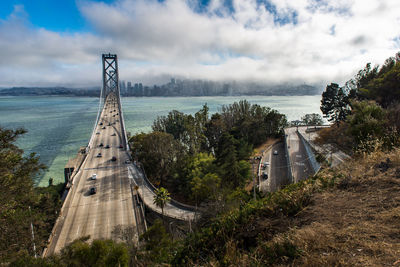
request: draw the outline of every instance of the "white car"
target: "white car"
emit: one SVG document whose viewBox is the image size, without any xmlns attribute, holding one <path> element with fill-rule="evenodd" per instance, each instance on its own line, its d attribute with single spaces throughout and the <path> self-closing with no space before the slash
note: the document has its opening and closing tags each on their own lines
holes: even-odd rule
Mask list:
<svg viewBox="0 0 400 267">
<path fill-rule="evenodd" d="M 91 177 L 91 180 L 96 180 L 97 178 L 97 174 L 93 174 Z"/>
<path fill-rule="evenodd" d="M 273 153 L 273 155 L 278 155 L 278 151 L 276 149 Z"/>
</svg>

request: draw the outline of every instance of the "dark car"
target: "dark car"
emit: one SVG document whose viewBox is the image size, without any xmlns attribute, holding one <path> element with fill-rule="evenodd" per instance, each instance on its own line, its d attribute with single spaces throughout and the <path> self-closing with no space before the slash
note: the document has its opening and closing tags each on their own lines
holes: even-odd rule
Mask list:
<svg viewBox="0 0 400 267">
<path fill-rule="evenodd" d="M 116 133 L 113 133 L 112 136 L 116 136 Z"/>
<path fill-rule="evenodd" d="M 108 145 L 105 146 L 106 150 L 107 149 L 111 147 Z"/>
<path fill-rule="evenodd" d="M 116 161 L 116 157 L 114 155 L 111 159 L 111 161 Z"/>
<path fill-rule="evenodd" d="M 90 193 L 91 195 L 96 194 L 96 190 L 97 192 L 96 187 L 91 187 L 90 189 Z"/>
<path fill-rule="evenodd" d="M 119 148 L 123 148 L 123 145 L 121 144 L 120 143 Z"/>
<path fill-rule="evenodd" d="M 103 143 L 101 143 L 100 142 L 99 147 L 103 147 Z"/>
<path fill-rule="evenodd" d="M 104 127 L 103 125 L 102 129 L 106 129 L 105 125 Z"/>
<path fill-rule="evenodd" d="M 102 157 L 102 155 L 103 154 L 99 153 L 98 152 L 97 157 Z"/>
<path fill-rule="evenodd" d="M 103 123 L 101 121 L 99 125 L 103 125 Z"/>
</svg>

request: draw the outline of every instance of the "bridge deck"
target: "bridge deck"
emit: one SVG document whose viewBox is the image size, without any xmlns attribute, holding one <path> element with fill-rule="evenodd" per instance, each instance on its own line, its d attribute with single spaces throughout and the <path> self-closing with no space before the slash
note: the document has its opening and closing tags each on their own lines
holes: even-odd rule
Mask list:
<svg viewBox="0 0 400 267">
<path fill-rule="evenodd" d="M 59 252 L 66 245 L 77 238 L 89 235 L 91 239 L 118 239 L 112 232 L 117 227 L 136 227 L 136 221 L 133 200 L 130 183 L 128 176 L 128 167 L 124 160 L 130 159 L 128 153 L 120 147 L 123 141 L 120 115 L 118 111 L 118 103 L 115 95 L 110 94 L 103 109 L 99 120 L 104 125 L 97 125 L 92 139 L 92 147 L 89 152 L 78 173 L 75 175 L 72 186 L 63 207 L 58 221 L 55 227 L 46 255 Z M 97 192 L 94 194 L 89 193 L 92 187 L 96 187 Z M 97 180 L 92 180 L 91 178 L 93 174 L 97 174 Z M 111 160 L 113 156 L 116 157 L 116 162 Z M 98 153 L 102 153 L 102 157 L 97 157 Z M 105 148 L 108 144 L 109 148 Z"/>
<path fill-rule="evenodd" d="M 146 206 L 159 214 L 162 210 L 153 203 L 155 194 L 152 187 L 145 178 L 143 172 L 131 163 L 125 163 L 131 158 L 126 150 L 125 131 L 118 96 L 113 93 L 110 93 L 101 112 L 98 123 L 94 130 L 89 143 L 89 152 L 80 169 L 73 177 L 73 182 L 60 214 L 59 218 L 53 230 L 49 245 L 43 256 L 59 252 L 64 246 L 78 238 L 90 235 L 90 239 L 111 239 L 118 240 L 118 236 L 112 232 L 120 228 L 132 228 L 136 234 L 132 237 L 135 243 L 138 239 L 138 232 L 143 233 L 144 224 L 143 219 L 134 215 L 141 215 L 142 211 L 135 201 L 133 185 L 137 184 L 139 188 L 138 192 Z M 173 202 L 169 202 L 164 209 L 164 215 L 178 220 L 194 220 L 195 216 L 193 209 L 183 207 Z M 98 191 L 92 195 L 90 191 L 93 186 Z M 91 179 L 94 173 L 98 177 L 95 180 Z M 101 152 L 101 157 L 97 156 Z M 112 161 L 113 156 L 116 160 Z"/>
</svg>

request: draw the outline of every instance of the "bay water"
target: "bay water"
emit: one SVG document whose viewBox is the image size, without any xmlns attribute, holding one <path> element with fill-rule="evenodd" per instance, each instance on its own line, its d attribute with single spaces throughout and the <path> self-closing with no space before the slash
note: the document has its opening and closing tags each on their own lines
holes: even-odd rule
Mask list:
<svg viewBox="0 0 400 267">
<path fill-rule="evenodd" d="M 83 97 L 39 96 L 8 96 L 0 98 L 0 127 L 14 129 L 22 127 L 29 131 L 17 141 L 17 145 L 24 150 L 26 154 L 34 152 L 40 156 L 40 161 L 49 168 L 36 178 L 35 184 L 39 186 L 47 186 L 49 178 L 53 178 L 55 183 L 64 182 L 64 167 L 70 158 L 74 157 L 81 146 L 86 146 L 91 135 L 97 114 L 99 102 L 99 98 Z M 151 131 L 151 125 L 158 116 L 167 115 L 170 110 L 177 110 L 190 115 L 200 110 L 206 102 L 211 114 L 220 111 L 222 105 L 227 105 L 237 101 L 245 99 L 251 103 L 273 108 L 286 115 L 289 121 L 301 119 L 302 116 L 308 113 L 320 113 L 320 95 L 314 96 L 271 96 L 187 97 L 123 97 L 122 101 L 126 130 L 132 134 Z"/>
</svg>

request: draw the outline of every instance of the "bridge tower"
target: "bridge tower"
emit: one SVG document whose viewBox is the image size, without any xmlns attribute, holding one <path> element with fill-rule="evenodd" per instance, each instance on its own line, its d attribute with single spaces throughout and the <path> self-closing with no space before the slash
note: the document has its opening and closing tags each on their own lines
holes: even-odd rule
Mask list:
<svg viewBox="0 0 400 267">
<path fill-rule="evenodd" d="M 119 95 L 119 81 L 117 54 L 112 54 L 108 53 L 110 54 L 103 54 L 102 56 L 103 74 L 103 82 L 102 95 L 104 99 L 107 97 L 110 92 L 115 92 L 118 97 Z"/>
</svg>

